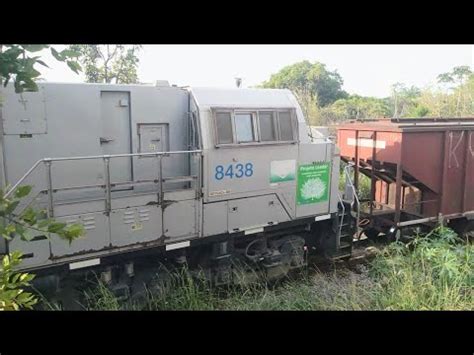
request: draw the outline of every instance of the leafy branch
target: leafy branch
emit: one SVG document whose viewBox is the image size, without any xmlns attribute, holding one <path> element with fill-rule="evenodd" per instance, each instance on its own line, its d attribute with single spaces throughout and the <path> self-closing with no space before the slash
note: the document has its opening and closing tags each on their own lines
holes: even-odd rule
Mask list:
<svg viewBox="0 0 474 355">
<path fill-rule="evenodd" d="M 3 86 L 6 87 L 10 81 L 13 81 L 15 92 L 18 93 L 33 91 L 37 91 L 38 87 L 35 81 L 40 77 L 41 73 L 35 69 L 35 65 L 38 64 L 45 67 L 49 67 L 45 62 L 41 60 L 41 56 L 31 54 L 50 48 L 51 53 L 55 59 L 62 62 L 66 62 L 69 68 L 77 74 L 82 70 L 76 59 L 80 54 L 76 51 L 69 49 L 65 49 L 59 52 L 54 48 L 49 45 L 19 45 L 13 44 L 11 45 L 0 45 L 0 82 L 3 81 Z"/>
<path fill-rule="evenodd" d="M 0 190 L 0 234 L 8 243 L 17 237 L 29 242 L 32 238 L 30 231 L 40 232 L 49 238 L 51 233 L 70 243 L 75 239 L 84 234 L 84 229 L 82 225 L 61 223 L 49 218 L 45 210 L 36 210 L 30 207 L 18 215 L 14 213 L 20 203 L 32 190 L 31 186 L 19 186 L 9 199 L 5 197 L 3 190 Z M 14 270 L 21 264 L 22 254 L 20 251 L 14 251 L 3 256 L 0 268 L 0 310 L 17 310 L 21 308 L 31 308 L 37 302 L 37 298 L 33 294 L 24 291 L 24 288 L 30 286 L 29 282 L 33 280 L 34 275 L 27 273 L 19 273 Z"/>
</svg>

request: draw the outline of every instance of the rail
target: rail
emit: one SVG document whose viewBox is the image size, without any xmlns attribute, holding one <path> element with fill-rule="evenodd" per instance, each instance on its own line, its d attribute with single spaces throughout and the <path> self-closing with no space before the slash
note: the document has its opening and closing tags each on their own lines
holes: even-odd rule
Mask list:
<svg viewBox="0 0 474 355">
<path fill-rule="evenodd" d="M 170 182 L 178 182 L 197 181 L 196 196 L 199 196 L 202 182 L 201 169 L 197 169 L 197 176 L 192 175 L 171 177 L 163 177 L 163 158 L 175 155 L 194 155 L 198 156 L 198 167 L 202 162 L 202 150 L 190 150 L 188 151 L 152 152 L 144 153 L 133 153 L 125 154 L 103 155 L 68 157 L 46 158 L 40 159 L 5 193 L 4 197 L 7 198 L 42 164 L 44 164 L 46 171 L 47 188 L 34 196 L 46 191 L 48 195 L 48 211 L 51 218 L 54 214 L 54 199 L 53 192 L 61 190 L 61 191 L 96 187 L 105 188 L 105 211 L 110 212 L 111 208 L 111 198 L 112 187 L 123 185 L 135 185 L 150 182 L 159 183 L 159 189 L 161 196 L 160 201 L 163 201 L 163 183 Z M 58 189 L 53 189 L 52 174 L 52 167 L 54 162 L 91 160 L 103 160 L 104 168 L 104 173 L 105 184 L 84 185 L 78 186 L 66 187 Z M 158 158 L 159 179 L 151 180 L 142 180 L 111 183 L 110 164 L 111 160 L 117 158 L 126 158 L 128 157 L 153 157 Z"/>
</svg>

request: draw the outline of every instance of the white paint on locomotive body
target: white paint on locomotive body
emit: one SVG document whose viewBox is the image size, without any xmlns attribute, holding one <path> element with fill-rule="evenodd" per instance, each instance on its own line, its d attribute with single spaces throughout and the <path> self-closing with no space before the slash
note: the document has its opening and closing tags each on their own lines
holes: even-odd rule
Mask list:
<svg viewBox="0 0 474 355">
<path fill-rule="evenodd" d="M 264 227 L 257 227 L 259 228 L 248 229 L 244 231 L 244 234 L 247 235 L 258 233 L 260 233 L 264 231 Z"/>
<path fill-rule="evenodd" d="M 101 259 L 99 258 L 94 258 L 96 259 L 91 259 L 77 262 L 71 263 L 69 264 L 69 268 L 70 270 L 74 270 L 84 268 L 93 266 L 100 265 L 101 261 Z"/>
<path fill-rule="evenodd" d="M 166 245 L 166 251 L 174 250 L 179 249 L 185 248 L 190 246 L 190 241 L 187 241 L 183 242 L 171 244 Z"/>
</svg>

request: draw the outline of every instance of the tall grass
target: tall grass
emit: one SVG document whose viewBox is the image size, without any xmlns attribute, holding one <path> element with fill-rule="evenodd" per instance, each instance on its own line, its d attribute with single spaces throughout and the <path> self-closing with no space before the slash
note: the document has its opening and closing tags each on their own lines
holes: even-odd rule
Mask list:
<svg viewBox="0 0 474 355">
<path fill-rule="evenodd" d="M 473 246 L 459 241 L 453 231 L 440 226 L 428 235 L 415 237 L 409 244 L 394 243 L 381 250 L 369 265 L 360 265 L 356 271 L 343 267 L 335 267 L 329 272 L 321 272 L 317 270 L 305 270 L 297 275 L 289 277 L 275 286 L 264 279 L 225 289 L 211 287 L 202 275 L 194 276 L 186 270 L 175 273 L 170 277 L 166 285 L 153 292 L 149 291 L 143 304 L 128 302 L 120 305 L 107 288 L 99 285 L 96 293 L 89 295 L 88 309 L 135 309 L 158 310 L 462 310 L 470 310 L 474 308 L 473 292 L 474 281 L 473 268 Z"/>
<path fill-rule="evenodd" d="M 438 227 L 426 236 L 418 236 L 410 244 L 395 243 L 388 246 L 372 265 L 371 272 L 372 278 L 375 282 L 374 308 L 379 309 L 418 310 L 470 310 L 474 308 L 474 249 L 472 244 L 462 244 L 452 230 L 444 227 Z"/>
</svg>

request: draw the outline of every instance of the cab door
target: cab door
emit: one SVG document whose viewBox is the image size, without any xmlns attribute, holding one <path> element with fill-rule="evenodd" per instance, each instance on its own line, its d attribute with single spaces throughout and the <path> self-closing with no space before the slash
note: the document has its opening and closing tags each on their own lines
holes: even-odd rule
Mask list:
<svg viewBox="0 0 474 355">
<path fill-rule="evenodd" d="M 103 155 L 123 154 L 127 154 L 131 153 L 131 143 L 129 93 L 117 91 L 101 91 L 101 108 L 102 130 L 101 134 L 99 138 L 99 143 L 102 149 Z M 124 158 L 112 158 L 110 164 L 110 170 L 111 182 L 123 182 L 132 180 L 132 161 L 130 157 Z"/>
</svg>

